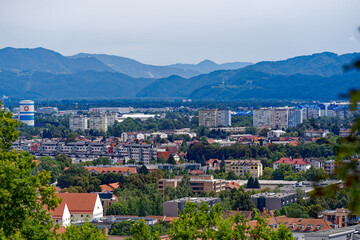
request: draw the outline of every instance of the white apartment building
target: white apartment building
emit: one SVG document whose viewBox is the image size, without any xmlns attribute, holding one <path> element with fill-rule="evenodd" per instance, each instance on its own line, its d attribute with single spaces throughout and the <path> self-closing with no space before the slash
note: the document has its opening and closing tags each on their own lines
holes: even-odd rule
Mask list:
<svg viewBox="0 0 360 240">
<path fill-rule="evenodd" d="M 81 130 L 85 130 L 88 129 L 88 118 L 84 115 L 71 115 L 69 121 L 69 128 L 73 131 L 75 131 L 79 129 Z"/>
<path fill-rule="evenodd" d="M 115 122 L 116 121 L 118 121 L 118 117 L 117 113 L 108 113 L 105 115 L 107 120 L 107 125 L 108 127 L 113 125 Z"/>
<path fill-rule="evenodd" d="M 107 117 L 104 115 L 98 114 L 100 115 L 92 115 L 90 118 L 90 129 L 102 130 L 106 132 L 108 127 L 107 122 Z"/>
<path fill-rule="evenodd" d="M 266 126 L 270 126 L 270 122 L 271 110 L 273 109 L 265 108 L 260 108 L 262 109 L 254 110 L 253 113 L 253 126 L 256 127 Z"/>
<path fill-rule="evenodd" d="M 276 109 L 272 109 L 270 117 L 270 124 L 273 129 L 287 129 L 288 127 L 288 108 L 274 108 Z"/>
</svg>

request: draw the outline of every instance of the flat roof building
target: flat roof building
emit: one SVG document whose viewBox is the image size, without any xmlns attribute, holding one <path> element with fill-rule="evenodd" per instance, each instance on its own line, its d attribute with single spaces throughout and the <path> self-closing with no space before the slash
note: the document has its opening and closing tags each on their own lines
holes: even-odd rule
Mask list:
<svg viewBox="0 0 360 240">
<path fill-rule="evenodd" d="M 163 214 L 164 216 L 177 217 L 179 213 L 181 213 L 185 208 L 185 204 L 188 202 L 194 203 L 200 206 L 203 202 L 207 203 L 210 207 L 213 207 L 216 203 L 220 203 L 222 199 L 218 198 L 204 198 L 198 197 L 194 198 L 188 197 L 184 197 L 186 198 L 182 198 L 173 200 L 166 202 L 163 203 Z"/>
<path fill-rule="evenodd" d="M 270 210 L 275 210 L 275 209 L 279 210 L 284 206 L 286 206 L 297 201 L 297 193 L 295 192 L 290 192 L 286 193 L 261 193 L 255 194 L 251 196 L 251 200 L 257 208 L 261 211 L 265 210 L 263 209 Z"/>
</svg>

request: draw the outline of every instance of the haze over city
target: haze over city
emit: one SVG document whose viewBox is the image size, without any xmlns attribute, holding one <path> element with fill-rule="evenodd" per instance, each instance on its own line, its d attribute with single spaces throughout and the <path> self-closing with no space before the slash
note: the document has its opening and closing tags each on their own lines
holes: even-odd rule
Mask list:
<svg viewBox="0 0 360 240">
<path fill-rule="evenodd" d="M 144 0 L 124 1 L 113 0 L 99 1 L 91 0 L 67 1 L 16 0 L 16 1 L 0 1 L 0 29 L 1 35 L 0 48 L 8 47 L 25 48 L 43 47 L 57 51 L 64 55 L 73 55 L 80 52 L 93 53 L 104 53 L 132 58 L 145 63 L 159 65 L 178 63 L 197 63 L 205 59 L 210 59 L 219 63 L 238 61 L 256 62 L 264 60 L 277 60 L 320 52 L 329 51 L 340 54 L 358 51 L 360 38 L 357 30 L 360 20 L 360 2 L 355 0 L 328 1 L 298 0 L 293 1 L 283 0 L 248 0 L 244 1 L 234 0 L 180 0 L 158 0 L 152 1 Z"/>
</svg>

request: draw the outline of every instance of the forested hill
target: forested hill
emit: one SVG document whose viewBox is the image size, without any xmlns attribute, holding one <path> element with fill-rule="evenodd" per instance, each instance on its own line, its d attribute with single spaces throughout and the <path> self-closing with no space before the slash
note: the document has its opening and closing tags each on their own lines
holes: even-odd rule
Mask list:
<svg viewBox="0 0 360 240">
<path fill-rule="evenodd" d="M 340 55 L 326 52 L 307 56 L 297 57 L 282 61 L 272 62 L 261 62 L 238 70 L 218 71 L 198 76 L 188 79 L 182 79 L 178 78 L 175 83 L 173 77 L 161 79 L 155 81 L 147 86 L 136 95 L 140 97 L 152 97 L 156 96 L 167 97 L 172 96 L 185 97 L 193 99 L 226 100 L 249 99 L 297 99 L 318 100 L 335 99 L 339 98 L 341 94 L 348 92 L 349 89 L 360 87 L 360 75 L 356 72 L 344 72 L 344 66 L 359 58 L 359 53 Z"/>
<path fill-rule="evenodd" d="M 344 72 L 343 67 L 360 57 L 359 53 L 340 55 L 328 52 L 293 58 L 281 61 L 263 62 L 247 66 L 248 63 L 217 64 L 208 60 L 195 65 L 189 64 L 180 64 L 168 66 L 157 66 L 147 65 L 128 58 L 98 54 L 81 54 L 71 57 L 66 57 L 56 52 L 42 48 L 26 49 L 5 48 L 0 50 L 0 93 L 11 98 L 53 99 L 72 98 L 149 98 L 188 98 L 198 100 L 205 100 L 226 101 L 251 99 L 314 100 L 329 100 L 339 98 L 340 94 L 346 93 L 350 88 L 360 88 L 360 77 L 358 72 Z M 236 70 L 217 70 L 205 74 L 197 75 L 201 72 L 219 68 L 244 67 Z"/>
</svg>

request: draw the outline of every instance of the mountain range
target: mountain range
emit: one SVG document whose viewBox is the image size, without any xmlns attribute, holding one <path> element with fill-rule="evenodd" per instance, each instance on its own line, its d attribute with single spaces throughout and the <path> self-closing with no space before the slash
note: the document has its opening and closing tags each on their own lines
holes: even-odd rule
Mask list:
<svg viewBox="0 0 360 240">
<path fill-rule="evenodd" d="M 360 57 L 360 53 L 355 53 L 340 55 L 328 52 L 296 57 L 281 61 L 267 61 L 254 64 L 243 62 L 217 64 L 207 59 L 197 64 L 176 64 L 164 66 L 156 66 L 141 63 L 135 60 L 123 57 L 101 54 L 90 54 L 82 53 L 68 57 L 44 48 L 27 49 L 5 48 L 0 50 L 0 94 L 16 98 L 47 99 L 82 98 L 142 98 L 146 97 L 159 98 L 189 98 L 197 100 L 224 100 L 228 101 L 249 99 L 326 100 L 339 98 L 339 94 L 346 93 L 350 88 L 360 88 L 360 73 L 355 71 L 349 72 L 344 72 L 343 67 Z"/>
</svg>

